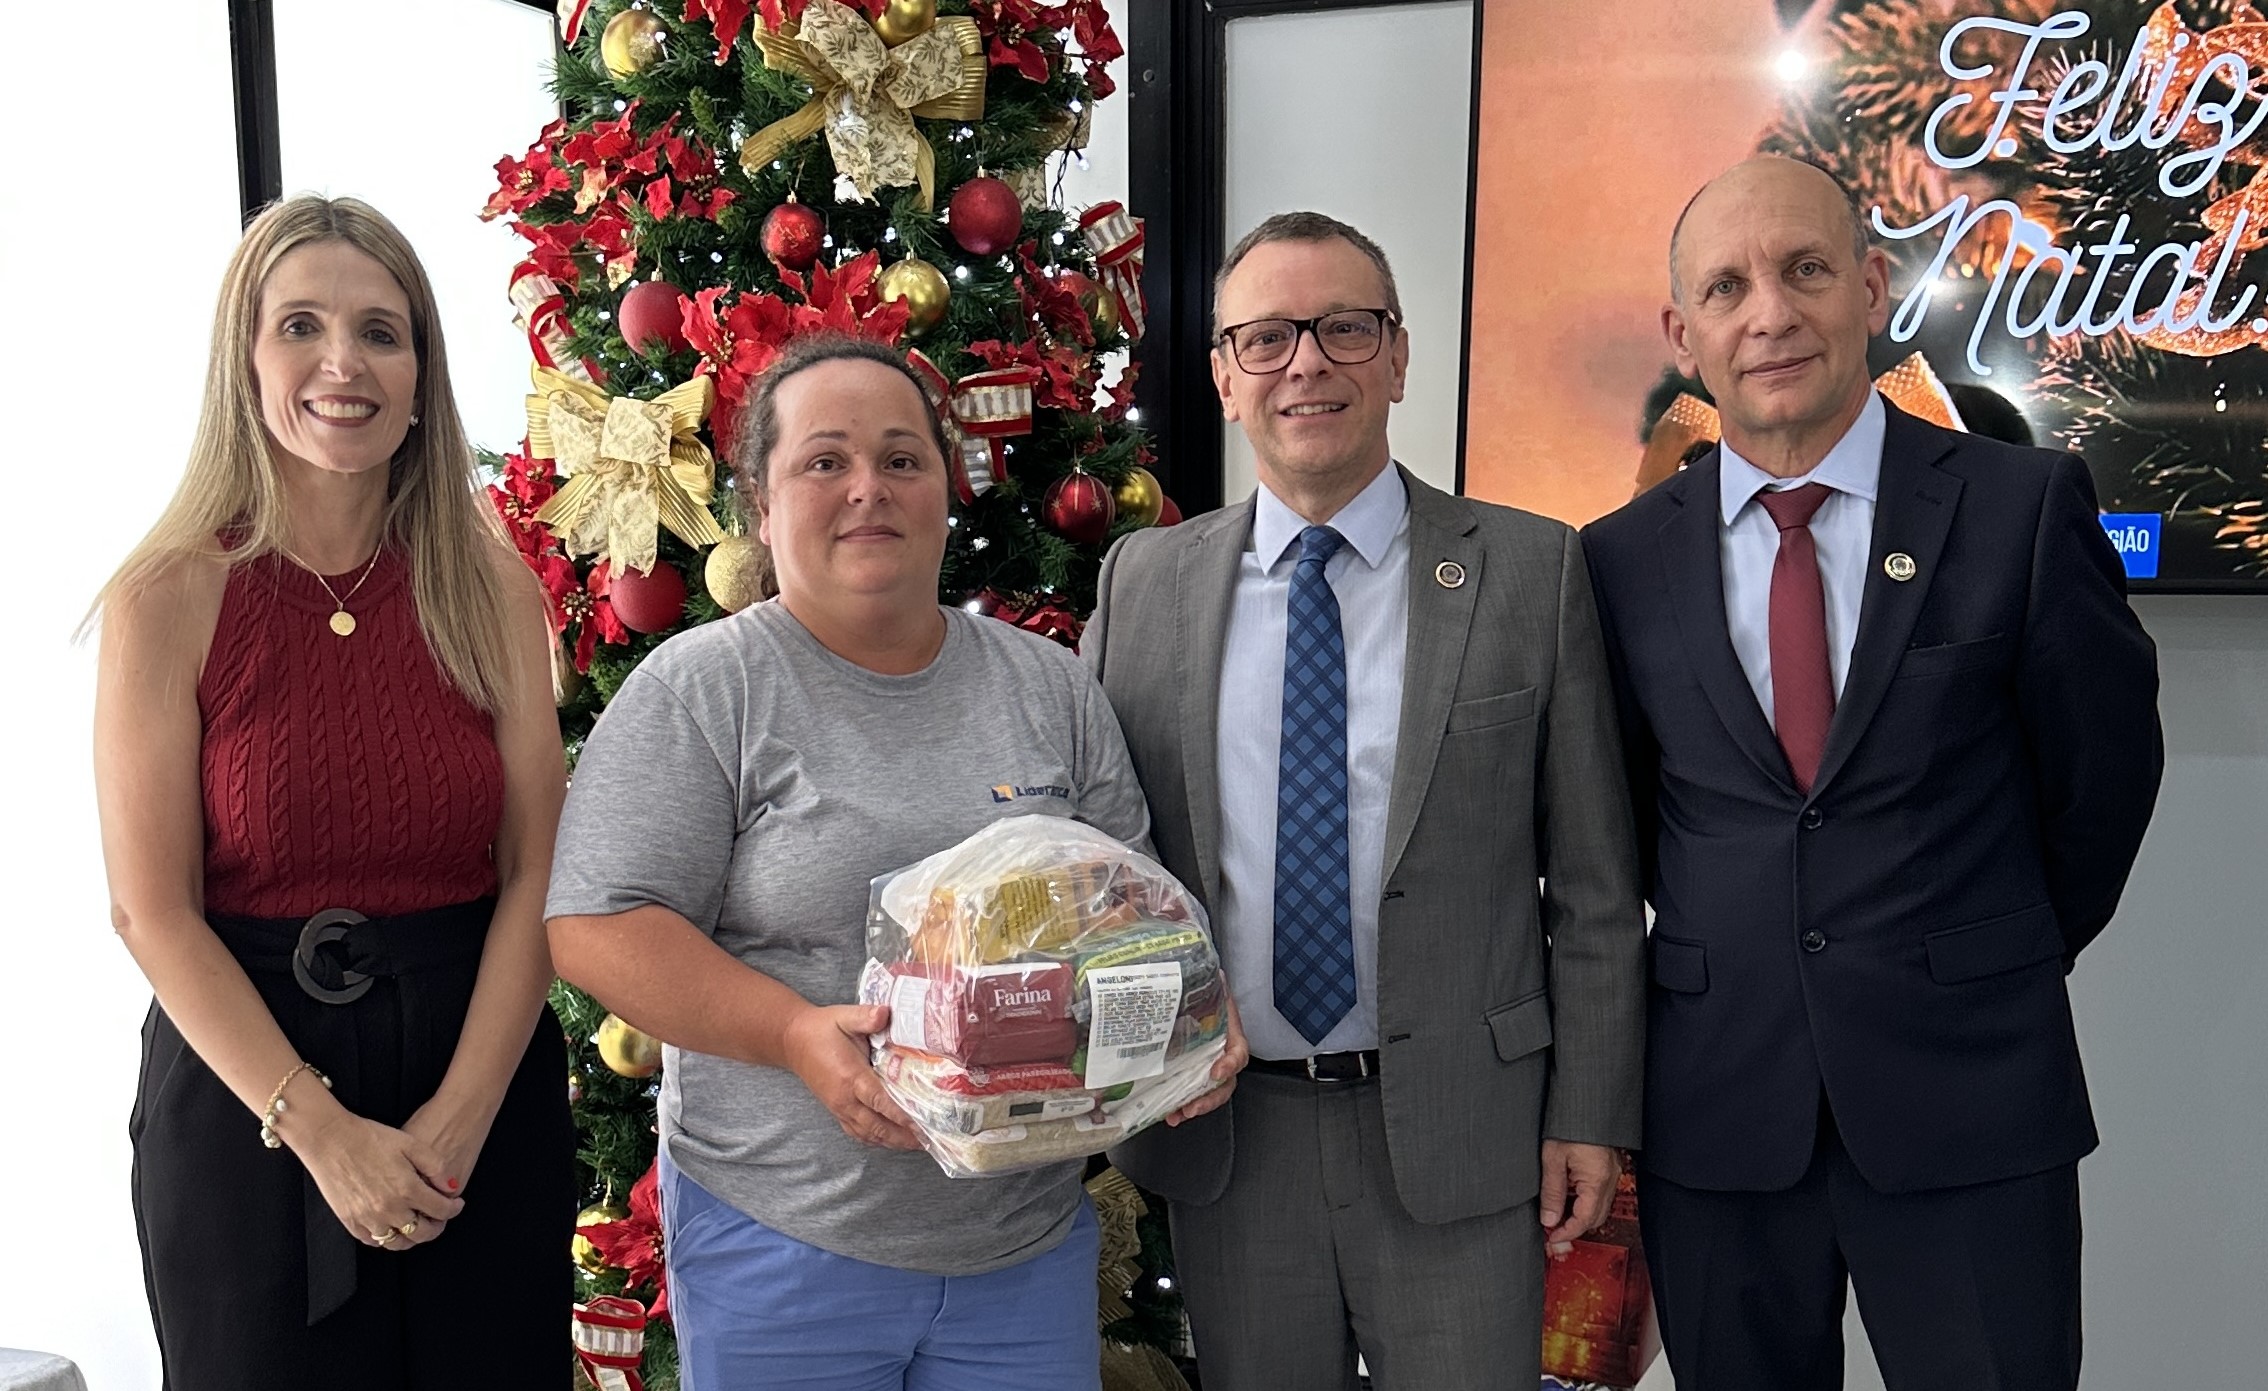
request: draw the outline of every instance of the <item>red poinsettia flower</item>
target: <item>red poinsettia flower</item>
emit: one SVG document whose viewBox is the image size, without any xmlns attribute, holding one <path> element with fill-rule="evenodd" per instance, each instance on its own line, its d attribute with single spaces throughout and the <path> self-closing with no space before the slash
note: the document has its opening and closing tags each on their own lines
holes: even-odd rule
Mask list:
<svg viewBox="0 0 2268 1391">
<path fill-rule="evenodd" d="M 635 260 L 635 231 L 621 214 L 608 209 L 583 222 L 569 221 L 534 226 L 524 221 L 513 224 L 513 230 L 531 242 L 529 262 L 566 291 L 577 287 L 583 268 L 580 256 L 586 250 L 596 253 L 608 266 Z"/>
<path fill-rule="evenodd" d="M 588 597 L 582 579 L 577 575 L 573 562 L 554 548 L 527 557 L 527 562 L 536 574 L 545 592 L 552 634 L 555 639 L 565 632 L 571 620 L 569 595 Z M 611 604 L 607 610 L 611 619 Z"/>
<path fill-rule="evenodd" d="M 1014 626 L 1039 635 L 1076 650 L 1084 624 L 1058 595 L 1042 592 L 1021 603 L 1003 599 L 992 615 Z"/>
<path fill-rule="evenodd" d="M 805 307 L 794 314 L 793 333 L 829 329 L 894 345 L 901 339 L 911 311 L 902 301 L 882 301 L 876 285 L 880 269 L 880 252 L 868 251 L 830 271 L 826 266 L 814 266 L 808 286 L 795 272 L 783 272 L 782 281 L 804 297 Z"/>
<path fill-rule="evenodd" d="M 1093 345 L 1092 320 L 1076 295 L 1053 276 L 1046 274 L 1036 262 L 1036 243 L 1027 241 L 1017 249 L 1022 271 L 1017 281 L 1018 289 L 1026 314 L 1056 335 L 1073 338 L 1086 348 Z"/>
<path fill-rule="evenodd" d="M 557 492 L 548 461 L 533 461 L 518 453 L 505 455 L 500 482 L 487 488 L 491 501 L 522 554 L 531 561 L 550 547 L 553 539 L 548 530 L 535 520 L 535 513 Z"/>
<path fill-rule="evenodd" d="M 1140 370 L 1140 360 L 1129 360 L 1122 366 L 1117 381 L 1107 389 L 1108 403 L 1101 412 L 1103 419 L 1113 422 L 1123 420 L 1128 412 L 1135 404 L 1136 388 Z"/>
<path fill-rule="evenodd" d="M 610 1266 L 624 1272 L 633 1291 L 651 1284 L 657 1293 L 648 1308 L 649 1317 L 668 1319 L 668 1292 L 664 1253 L 664 1235 L 658 1207 L 658 1167 L 652 1167 L 632 1188 L 628 1203 L 630 1214 L 626 1219 L 577 1228 Z"/>
<path fill-rule="evenodd" d="M 712 150 L 695 139 L 680 140 L 670 155 L 670 167 L 683 184 L 683 190 L 677 211 L 679 215 L 714 221 L 720 211 L 734 200 L 734 192 L 721 183 L 718 163 Z"/>
<path fill-rule="evenodd" d="M 507 213 L 518 214 L 554 193 L 566 191 L 573 183 L 567 170 L 558 163 L 555 148 L 558 136 L 564 131 L 564 121 L 555 121 L 545 127 L 524 158 L 516 160 L 508 156 L 497 161 L 498 190 L 488 201 L 480 215 L 485 221 Z"/>
<path fill-rule="evenodd" d="M 1103 0 L 1074 0 L 1050 13 L 1050 21 L 1057 29 L 1068 28 L 1080 48 L 1086 67 L 1085 78 L 1091 94 L 1098 101 L 1115 93 L 1116 85 L 1106 71 L 1107 65 L 1124 55 L 1124 48 L 1110 23 Z"/>
<path fill-rule="evenodd" d="M 1014 67 L 1028 80 L 1043 84 L 1051 74 L 1048 55 L 1035 38 L 1052 32 L 1047 10 L 1035 0 L 972 0 L 971 13 L 987 41 L 988 58 L 993 66 Z"/>
<path fill-rule="evenodd" d="M 697 291 L 689 303 L 683 319 L 687 340 L 704 358 L 697 371 L 715 378 L 718 398 L 708 420 L 718 455 L 731 458 L 735 426 L 748 384 L 775 360 L 790 331 L 790 306 L 772 295 L 752 292 L 739 294 L 725 310 L 718 307 L 730 290 L 723 286 Z"/>
<path fill-rule="evenodd" d="M 580 587 L 571 587 L 559 596 L 559 603 L 566 622 L 579 627 L 574 660 L 576 671 L 585 673 L 589 671 L 597 643 L 626 644 L 631 640 L 629 631 L 615 613 L 608 595 L 611 579 L 609 561 L 596 564 Z"/>
<path fill-rule="evenodd" d="M 717 40 L 716 63 L 721 66 L 728 61 L 731 50 L 746 22 L 753 7 L 747 0 L 687 0 L 684 17 L 687 22 L 705 20 L 710 23 Z M 766 0 L 767 11 L 774 7 L 776 0 Z M 769 27 L 778 28 L 773 22 Z"/>
<path fill-rule="evenodd" d="M 605 200 L 627 169 L 628 161 L 640 155 L 643 147 L 632 127 L 639 103 L 632 101 L 617 120 L 600 121 L 568 138 L 561 146 L 561 158 L 581 168 L 575 206 L 578 214 L 586 213 Z"/>
</svg>

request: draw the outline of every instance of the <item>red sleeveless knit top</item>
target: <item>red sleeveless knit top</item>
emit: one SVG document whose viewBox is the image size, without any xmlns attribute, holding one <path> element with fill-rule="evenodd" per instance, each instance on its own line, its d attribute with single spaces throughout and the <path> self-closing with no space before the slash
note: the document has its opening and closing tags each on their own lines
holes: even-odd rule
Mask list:
<svg viewBox="0 0 2268 1391">
<path fill-rule="evenodd" d="M 439 907 L 487 896 L 498 888 L 491 848 L 502 816 L 503 774 L 491 719 L 453 688 L 418 628 L 407 562 L 389 548 L 346 604 L 357 628 L 343 639 L 328 626 L 337 606 L 314 575 L 279 555 L 264 556 L 232 568 L 198 691 L 203 730 L 201 765 L 205 826 L 204 885 L 208 912 L 256 917 L 301 918 L 328 908 L 351 908 L 374 918 Z M 358 571 L 326 578 L 341 597 L 362 577 Z"/>
</svg>

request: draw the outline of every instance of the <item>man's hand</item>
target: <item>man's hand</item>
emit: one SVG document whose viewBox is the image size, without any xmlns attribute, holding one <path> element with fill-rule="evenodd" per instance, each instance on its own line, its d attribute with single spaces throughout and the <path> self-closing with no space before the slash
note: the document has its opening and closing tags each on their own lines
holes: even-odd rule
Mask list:
<svg viewBox="0 0 2268 1391">
<path fill-rule="evenodd" d="M 1600 1225 L 1609 1210 L 1622 1166 L 1619 1152 L 1609 1147 L 1547 1139 L 1542 1142 L 1542 1170 L 1538 1217 L 1544 1228 L 1547 1248 L 1552 1254 L 1565 1254 L 1575 1239 Z"/>
<path fill-rule="evenodd" d="M 1166 1117 L 1166 1125 L 1173 1127 L 1214 1110 L 1227 1102 L 1234 1090 L 1237 1076 L 1249 1062 L 1250 1055 L 1233 995 L 1226 995 L 1227 1041 L 1222 1055 L 1211 1067 L 1209 1075 L 1212 1087 Z"/>
</svg>

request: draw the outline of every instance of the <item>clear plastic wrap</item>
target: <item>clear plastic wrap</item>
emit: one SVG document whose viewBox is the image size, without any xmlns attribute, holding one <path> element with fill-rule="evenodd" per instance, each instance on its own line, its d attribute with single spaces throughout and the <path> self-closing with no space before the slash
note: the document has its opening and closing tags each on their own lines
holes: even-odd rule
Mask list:
<svg viewBox="0 0 2268 1391">
<path fill-rule="evenodd" d="M 875 1066 L 893 1100 L 913 1119 L 935 1161 L 955 1178 L 1010 1172 L 1095 1154 L 1163 1118 L 1209 1088 L 1209 1070 L 1226 1046 L 1226 987 L 1202 907 L 1161 865 L 1089 826 L 1062 817 L 1019 816 L 996 822 L 948 850 L 873 881 L 860 999 L 892 1006 L 891 1029 L 873 1040 Z"/>
</svg>

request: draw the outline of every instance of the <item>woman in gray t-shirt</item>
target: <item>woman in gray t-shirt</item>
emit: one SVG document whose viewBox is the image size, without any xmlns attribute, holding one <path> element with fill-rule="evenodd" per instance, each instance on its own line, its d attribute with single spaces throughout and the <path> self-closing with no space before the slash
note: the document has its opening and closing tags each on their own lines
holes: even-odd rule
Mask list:
<svg viewBox="0 0 2268 1391">
<path fill-rule="evenodd" d="M 1149 818 L 1118 725 L 1100 690 L 1070 652 L 1020 630 L 935 603 L 949 515 L 944 439 L 920 386 L 890 349 L 847 338 L 810 338 L 794 344 L 754 390 L 739 432 L 739 486 L 756 500 L 779 573 L 780 597 L 666 642 L 622 685 L 584 747 L 562 823 L 547 909 L 557 970 L 664 1043 L 662 1187 L 672 1310 L 687 1391 L 776 1384 L 829 1388 L 907 1382 L 943 1389 L 1096 1386 L 1095 1230 L 1075 1162 L 984 1180 L 945 1178 L 869 1066 L 866 1035 L 885 1026 L 887 1009 L 854 1005 L 870 879 L 950 846 L 999 817 L 1037 813 L 1076 817 L 1127 843 L 1146 843 Z M 1187 1108 L 1198 1114 L 1226 1098 L 1223 1088 Z"/>
</svg>

